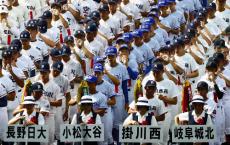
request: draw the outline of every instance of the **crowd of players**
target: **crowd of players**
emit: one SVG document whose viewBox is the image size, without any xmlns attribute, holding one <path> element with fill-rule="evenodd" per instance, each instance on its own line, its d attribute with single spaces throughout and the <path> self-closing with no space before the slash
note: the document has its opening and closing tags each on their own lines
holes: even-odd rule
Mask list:
<svg viewBox="0 0 230 145">
<path fill-rule="evenodd" d="M 11 145 L 15 143 L 3 142 L 3 135 L 7 125 L 19 124 L 32 125 L 49 125 L 49 143 L 27 143 L 31 144 L 71 144 L 60 141 L 60 124 L 103 124 L 105 129 L 105 141 L 98 143 L 94 142 L 84 144 L 99 144 L 108 145 L 119 144 L 119 125 L 150 125 L 162 127 L 164 136 L 162 144 L 172 144 L 170 137 L 171 127 L 176 124 L 203 125 L 215 125 L 217 132 L 217 142 L 209 144 L 219 145 L 223 143 L 230 143 L 230 62 L 229 52 L 230 44 L 230 0 L 217 0 L 211 3 L 203 0 L 74 0 L 0 0 L 0 40 L 1 48 L 0 83 L 0 139 L 3 145 Z M 193 96 L 189 103 L 192 111 L 184 112 L 185 105 L 182 100 L 185 96 L 185 86 L 191 84 L 190 94 Z"/>
</svg>

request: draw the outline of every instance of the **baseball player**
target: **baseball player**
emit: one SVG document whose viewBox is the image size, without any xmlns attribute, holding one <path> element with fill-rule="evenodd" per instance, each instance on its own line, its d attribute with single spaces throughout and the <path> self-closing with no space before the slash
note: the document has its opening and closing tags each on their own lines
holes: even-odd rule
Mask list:
<svg viewBox="0 0 230 145">
<path fill-rule="evenodd" d="M 113 129 L 114 127 L 114 140 L 118 142 L 116 143 L 119 143 L 118 138 L 118 130 L 119 126 L 123 121 L 125 117 L 127 112 L 126 112 L 129 102 L 128 97 L 127 80 L 129 79 L 128 72 L 126 68 L 123 64 L 117 62 L 116 58 L 117 56 L 117 48 L 113 47 L 108 47 L 105 52 L 106 57 L 107 55 L 108 63 L 105 64 L 105 71 L 106 77 L 104 78 L 110 82 L 110 83 L 114 85 L 114 89 L 115 93 L 117 93 L 116 101 L 116 105 L 112 108 L 113 112 L 116 117 L 114 120 Z"/>
<path fill-rule="evenodd" d="M 61 74 L 63 70 L 63 63 L 60 61 L 56 61 L 58 62 L 53 63 L 52 68 L 52 73 L 53 81 L 59 86 L 61 91 L 61 95 L 64 96 L 63 102 L 62 103 L 62 107 L 63 121 L 67 121 L 69 112 L 69 107 L 68 102 L 69 102 L 71 98 L 70 91 L 70 84 L 67 78 Z"/>
<path fill-rule="evenodd" d="M 96 90 L 104 94 L 107 98 L 107 109 L 105 115 L 100 119 L 102 119 L 102 123 L 107 124 L 103 127 L 105 127 L 105 133 L 106 131 L 105 137 L 104 144 L 113 144 L 112 127 L 110 126 L 113 126 L 113 119 L 114 119 L 111 107 L 113 107 L 116 103 L 116 95 L 114 91 L 113 85 L 108 82 L 109 81 L 103 80 L 104 72 L 104 68 L 102 64 L 98 63 L 96 63 L 95 65 L 94 63 L 94 68 L 93 68 L 95 76 L 97 77 L 97 83 Z"/>
<path fill-rule="evenodd" d="M 49 131 L 50 135 L 49 140 L 49 144 L 51 144 L 54 142 L 54 138 L 55 136 L 59 143 L 60 141 L 60 137 L 59 139 L 60 131 L 60 125 L 63 121 L 62 117 L 59 113 L 61 112 L 62 101 L 63 97 L 61 94 L 60 87 L 53 81 L 55 80 L 50 79 L 50 67 L 48 63 L 47 62 L 43 62 L 41 65 L 40 70 L 40 76 L 41 80 L 39 82 L 43 85 L 44 89 L 43 95 L 48 98 L 51 108 L 50 107 L 49 120 L 49 124 L 48 122 L 49 127 Z"/>
<path fill-rule="evenodd" d="M 216 2 L 217 8 L 216 6 L 217 10 L 215 14 L 215 16 L 223 19 L 228 23 L 229 26 L 230 22 L 230 18 L 229 13 L 230 15 L 230 10 L 229 9 L 225 9 L 226 0 L 217 0 Z"/>
<path fill-rule="evenodd" d="M 28 14 L 27 14 L 30 19 L 32 18 L 33 19 L 32 17 L 39 16 L 43 13 L 41 13 L 42 8 L 39 1 L 35 0 L 29 1 L 31 0 L 19 0 L 18 2 L 20 3 L 18 4 L 24 6 L 27 10 Z"/>
<path fill-rule="evenodd" d="M 82 0 L 75 0 L 77 1 L 73 1 L 72 3 L 75 9 L 79 11 L 81 16 L 83 17 L 87 17 L 90 13 L 97 10 L 98 9 L 98 5 L 92 0 L 86 0 L 80 1 Z"/>
</svg>

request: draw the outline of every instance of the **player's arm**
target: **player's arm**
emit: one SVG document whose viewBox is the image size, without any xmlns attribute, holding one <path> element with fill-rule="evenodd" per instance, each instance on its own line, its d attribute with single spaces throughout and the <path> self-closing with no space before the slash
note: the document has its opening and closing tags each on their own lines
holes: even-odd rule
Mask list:
<svg viewBox="0 0 230 145">
<path fill-rule="evenodd" d="M 99 108 L 95 110 L 93 111 L 101 116 L 105 116 L 104 115 L 106 112 L 106 108 Z"/>
<path fill-rule="evenodd" d="M 60 107 L 62 104 L 62 99 L 54 101 L 50 101 L 50 105 L 56 107 Z"/>
<path fill-rule="evenodd" d="M 158 116 L 155 116 L 155 117 L 157 121 L 157 122 L 162 121 L 166 120 L 165 119 L 165 114 L 168 112 L 164 113 Z"/>
<path fill-rule="evenodd" d="M 59 17 L 64 27 L 64 28 L 68 28 L 69 26 L 68 22 L 66 21 L 61 13 L 59 13 Z"/>
<path fill-rule="evenodd" d="M 116 104 L 116 100 L 115 96 L 113 96 L 109 98 L 107 102 L 108 105 L 110 106 L 114 106 Z"/>
<path fill-rule="evenodd" d="M 196 70 L 192 72 L 188 72 L 186 75 L 187 78 L 193 78 L 198 76 L 199 75 L 199 71 L 197 70 Z"/>
<path fill-rule="evenodd" d="M 74 17 L 76 21 L 80 21 L 81 19 L 80 13 L 79 10 L 76 10 L 74 9 L 70 6 L 68 6 L 68 10 Z"/>
<path fill-rule="evenodd" d="M 166 68 L 165 71 L 164 71 L 167 76 L 169 79 L 170 80 L 172 80 L 176 85 L 178 82 L 178 81 Z"/>
<path fill-rule="evenodd" d="M 201 32 L 200 33 L 200 34 L 204 40 L 209 44 L 207 45 L 211 45 L 212 44 L 211 40 L 208 40 L 210 39 Z"/>
<path fill-rule="evenodd" d="M 16 75 L 14 73 L 11 66 L 8 68 L 8 70 L 9 72 L 13 78 L 15 80 L 16 84 L 22 88 L 24 87 L 24 79 L 21 79 Z"/>
<path fill-rule="evenodd" d="M 161 95 L 160 94 L 159 99 L 168 104 L 175 105 L 177 104 L 177 95 L 176 97 L 172 97 L 172 98 L 165 96 Z"/>
<path fill-rule="evenodd" d="M 38 35 L 45 43 L 46 44 L 50 47 L 53 47 L 51 48 L 55 47 L 56 43 L 43 35 L 40 33 L 38 33 Z"/>
<path fill-rule="evenodd" d="M 221 73 L 218 73 L 218 76 L 223 79 L 224 79 L 227 86 L 230 87 L 230 80 Z"/>
<path fill-rule="evenodd" d="M 104 72 L 109 78 L 113 83 L 115 85 L 119 86 L 120 84 L 120 83 L 119 79 L 115 77 L 115 76 L 111 74 L 105 69 Z"/>
<path fill-rule="evenodd" d="M 195 60 L 199 65 L 202 65 L 204 63 L 202 58 L 201 58 L 194 53 L 193 51 L 189 51 L 189 53 Z M 195 47 L 196 47 L 196 46 L 195 45 Z"/>
<path fill-rule="evenodd" d="M 17 92 L 13 91 L 7 94 L 7 100 L 12 101 L 14 101 L 16 94 L 16 93 Z"/>
<path fill-rule="evenodd" d="M 174 61 L 176 60 L 170 60 L 170 62 L 173 67 L 177 73 L 177 74 L 181 74 L 185 71 Z"/>
</svg>

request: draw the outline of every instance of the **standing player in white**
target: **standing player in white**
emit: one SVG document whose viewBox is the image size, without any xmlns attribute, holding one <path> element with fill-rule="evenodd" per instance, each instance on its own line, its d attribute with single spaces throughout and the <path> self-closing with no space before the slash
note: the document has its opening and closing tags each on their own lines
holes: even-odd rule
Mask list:
<svg viewBox="0 0 230 145">
<path fill-rule="evenodd" d="M 116 58 L 117 56 L 117 48 L 116 48 L 112 46 L 106 49 L 105 53 L 106 57 L 107 55 L 108 63 L 105 64 L 105 70 L 106 78 L 104 78 L 110 82 L 110 83 L 114 85 L 115 94 L 116 92 L 117 94 L 116 101 L 116 105 L 112 108 L 113 110 L 114 116 L 116 116 L 116 118 L 114 118 L 114 140 L 118 142 L 116 143 L 119 143 L 119 138 L 118 134 L 119 134 L 118 128 L 119 130 L 119 125 L 123 123 L 124 120 L 127 115 L 127 111 L 129 102 L 128 97 L 127 80 L 129 79 L 128 72 L 126 68 L 123 64 L 117 62 Z"/>
</svg>

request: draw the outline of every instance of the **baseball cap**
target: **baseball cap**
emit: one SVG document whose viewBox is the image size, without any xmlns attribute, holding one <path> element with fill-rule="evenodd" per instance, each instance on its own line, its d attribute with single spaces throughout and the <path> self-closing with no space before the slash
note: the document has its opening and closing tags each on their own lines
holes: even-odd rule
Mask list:
<svg viewBox="0 0 230 145">
<path fill-rule="evenodd" d="M 10 46 L 14 46 L 12 47 L 17 48 L 17 49 L 19 52 L 22 48 L 22 44 L 20 40 L 18 39 L 13 39 L 11 42 Z"/>
<path fill-rule="evenodd" d="M 201 82 L 198 82 L 197 87 L 198 91 L 200 89 L 204 89 L 208 90 L 209 87 L 207 83 L 203 81 L 199 81 Z"/>
<path fill-rule="evenodd" d="M 191 102 L 192 104 L 195 103 L 200 103 L 205 104 L 204 98 L 200 95 L 196 94 L 197 95 L 194 95 Z"/>
<path fill-rule="evenodd" d="M 95 19 L 100 20 L 101 16 L 100 18 L 100 13 L 98 11 L 94 11 L 90 13 L 89 16 L 91 19 Z"/>
<path fill-rule="evenodd" d="M 143 23 L 150 23 L 151 25 L 155 23 L 155 21 L 152 17 L 148 17 L 144 19 Z"/>
<path fill-rule="evenodd" d="M 39 32 L 42 33 L 42 34 L 47 32 L 48 26 L 47 21 L 46 21 L 43 19 L 39 19 L 37 24 L 38 26 Z"/>
<path fill-rule="evenodd" d="M 2 54 L 2 58 L 5 58 L 13 56 L 12 55 L 12 51 L 9 49 L 7 49 L 3 51 Z"/>
<path fill-rule="evenodd" d="M 152 11 L 148 13 L 148 17 L 157 17 L 158 18 L 159 17 L 158 12 L 154 11 Z"/>
<path fill-rule="evenodd" d="M 225 45 L 225 41 L 222 39 L 218 39 L 214 40 L 214 46 L 219 48 L 226 47 Z"/>
<path fill-rule="evenodd" d="M 132 33 L 124 33 L 122 36 L 126 42 L 131 42 L 133 40 L 133 36 Z"/>
<path fill-rule="evenodd" d="M 84 38 L 85 34 L 83 30 L 76 30 L 74 34 L 75 39 L 76 38 L 82 36 L 83 36 Z"/>
<path fill-rule="evenodd" d="M 52 19 L 52 12 L 48 10 L 47 9 L 44 13 L 43 11 L 42 18 L 45 19 Z"/>
<path fill-rule="evenodd" d="M 176 0 L 167 0 L 168 3 L 172 3 L 176 2 Z"/>
<path fill-rule="evenodd" d="M 49 72 L 50 71 L 50 67 L 49 63 L 45 62 L 42 62 L 40 68 L 41 69 L 38 71 L 42 72 Z"/>
<path fill-rule="evenodd" d="M 117 48 L 113 46 L 111 46 L 107 48 L 105 52 L 105 54 L 106 56 L 111 55 L 117 55 Z"/>
<path fill-rule="evenodd" d="M 40 82 L 36 82 L 32 84 L 32 90 L 35 91 L 43 91 L 43 86 Z"/>
<path fill-rule="evenodd" d="M 7 6 L 3 5 L 1 5 L 0 8 L 0 13 L 8 13 L 8 9 Z"/>
<path fill-rule="evenodd" d="M 152 80 L 148 80 L 145 86 L 146 87 L 156 87 L 156 82 Z"/>
<path fill-rule="evenodd" d="M 89 75 L 85 76 L 84 80 L 90 83 L 96 83 L 97 81 L 97 77 L 93 75 Z"/>
<path fill-rule="evenodd" d="M 216 7 L 216 4 L 213 2 L 209 4 L 208 7 L 209 8 L 214 9 L 215 11 Z"/>
<path fill-rule="evenodd" d="M 136 104 L 134 105 L 139 106 L 144 106 L 149 107 L 150 105 L 147 98 L 143 97 L 139 97 Z"/>
<path fill-rule="evenodd" d="M 101 63 L 97 63 L 93 65 L 95 66 L 93 68 L 94 72 L 103 72 L 104 70 L 104 68 L 102 64 Z"/>
<path fill-rule="evenodd" d="M 168 2 L 163 0 L 164 1 L 160 1 L 158 4 L 159 8 L 160 7 L 168 6 Z"/>
<path fill-rule="evenodd" d="M 69 46 L 65 45 L 63 45 L 62 48 L 62 55 L 69 55 L 67 56 L 71 55 L 71 50 Z"/>
<path fill-rule="evenodd" d="M 143 37 L 143 33 L 142 33 L 141 29 L 136 29 L 136 30 L 132 32 L 132 34 L 134 38 L 138 38 Z"/>
<path fill-rule="evenodd" d="M 215 59 L 215 58 L 219 60 L 224 60 L 225 58 L 224 54 L 220 52 L 217 52 L 213 54 L 213 58 Z"/>
<path fill-rule="evenodd" d="M 126 42 L 124 37 L 118 37 L 116 41 L 116 44 L 122 43 L 126 43 Z"/>
<path fill-rule="evenodd" d="M 100 63 L 105 62 L 105 57 L 96 56 L 94 59 L 94 63 L 97 64 L 95 63 Z"/>
<path fill-rule="evenodd" d="M 206 64 L 206 69 L 213 69 L 213 68 L 217 69 L 218 68 L 217 64 L 218 63 L 212 60 L 208 60 L 208 62 Z"/>
<path fill-rule="evenodd" d="M 117 0 L 108 0 L 108 4 L 117 4 L 118 3 Z"/>
<path fill-rule="evenodd" d="M 183 45 L 184 44 L 183 37 L 179 37 L 176 39 L 174 39 L 174 44 L 179 45 Z"/>
<path fill-rule="evenodd" d="M 20 35 L 20 40 L 27 40 L 31 38 L 30 33 L 29 31 L 25 30 L 21 32 Z"/>
<path fill-rule="evenodd" d="M 141 25 L 141 29 L 143 32 L 147 32 L 145 31 L 149 32 L 151 28 L 151 24 L 149 23 L 144 23 Z"/>
<path fill-rule="evenodd" d="M 164 70 L 164 65 L 162 63 L 158 62 L 156 63 L 154 63 L 153 66 L 152 70 L 155 72 L 161 71 Z"/>
<path fill-rule="evenodd" d="M 62 72 L 63 70 L 63 63 L 60 61 L 55 61 L 57 62 L 53 63 L 52 68 L 54 70 L 58 70 L 56 71 Z"/>
<path fill-rule="evenodd" d="M 97 31 L 97 27 L 95 23 L 93 23 L 91 24 L 86 26 L 85 31 L 86 33 L 93 32 Z"/>
<path fill-rule="evenodd" d="M 57 49 L 58 48 L 53 48 L 52 50 L 51 48 L 50 55 L 50 56 L 54 57 L 61 56 L 62 53 L 61 50 Z"/>
<path fill-rule="evenodd" d="M 99 11 L 100 12 L 105 12 L 109 11 L 109 8 L 107 4 L 102 4 L 101 6 L 100 4 Z"/>
<path fill-rule="evenodd" d="M 33 19 L 34 20 L 29 20 L 26 24 L 26 29 L 37 29 L 38 28 L 37 24 L 37 20 Z"/>
<path fill-rule="evenodd" d="M 65 36 L 64 41 L 65 43 L 70 42 L 74 42 L 74 40 L 73 36 Z"/>
<path fill-rule="evenodd" d="M 93 104 L 93 102 L 92 97 L 88 95 L 84 95 L 84 97 L 83 95 L 79 104 Z"/>
</svg>

